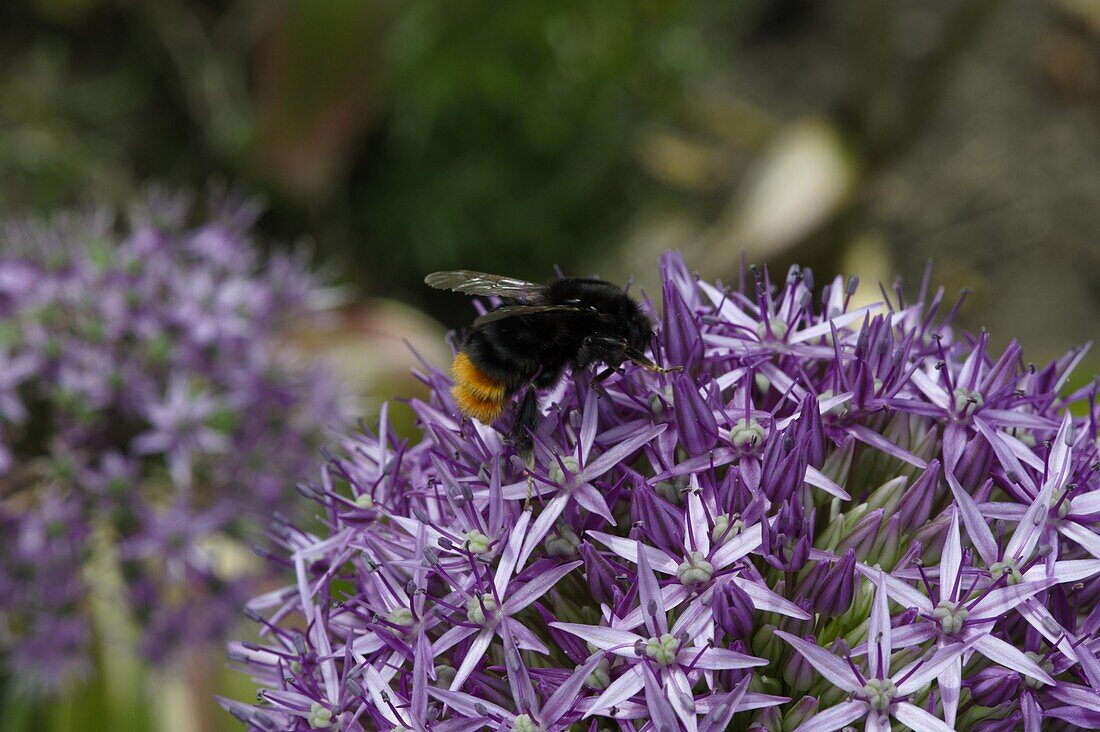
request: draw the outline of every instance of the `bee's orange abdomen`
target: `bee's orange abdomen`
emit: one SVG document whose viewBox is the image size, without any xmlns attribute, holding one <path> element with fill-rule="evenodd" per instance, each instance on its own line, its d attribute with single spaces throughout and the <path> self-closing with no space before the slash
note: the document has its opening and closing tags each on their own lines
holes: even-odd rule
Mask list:
<svg viewBox="0 0 1100 732">
<path fill-rule="evenodd" d="M 475 418 L 487 425 L 500 416 L 506 402 L 505 385 L 493 379 L 475 366 L 464 353 L 460 352 L 455 357 L 452 372 L 455 384 L 452 390 L 452 394 L 459 408 L 464 415 Z"/>
</svg>

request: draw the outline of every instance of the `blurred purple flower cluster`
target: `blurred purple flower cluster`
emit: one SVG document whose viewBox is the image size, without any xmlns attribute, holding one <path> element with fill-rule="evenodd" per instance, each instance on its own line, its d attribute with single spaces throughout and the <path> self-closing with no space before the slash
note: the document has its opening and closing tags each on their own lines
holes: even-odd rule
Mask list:
<svg viewBox="0 0 1100 732">
<path fill-rule="evenodd" d="M 250 521 L 257 536 L 294 487 L 295 477 L 317 470 L 325 425 L 343 423 L 340 385 L 327 372 L 301 362 L 281 339 L 281 328 L 324 293 L 299 258 L 275 257 L 264 264 L 247 233 L 258 211 L 253 203 L 212 202 L 207 220 L 192 226 L 197 206 L 183 197 L 152 196 L 122 222 L 105 212 L 9 225 L 0 244 L 0 663 L 18 685 L 47 692 L 88 667 L 90 638 L 86 569 L 96 547 L 105 546 L 121 572 L 127 610 L 140 623 L 145 654 L 158 661 L 183 644 L 219 638 L 250 591 L 244 578 L 217 571 L 205 548 L 213 536 L 244 536 Z"/>
<path fill-rule="evenodd" d="M 662 261 L 664 308 L 653 358 L 682 372 L 656 375 L 631 366 L 600 384 L 578 372 L 547 396 L 533 462 L 525 465 L 504 442 L 509 416 L 493 427 L 458 418 L 446 374 L 425 368 L 431 400 L 412 402 L 423 436 L 413 444 L 394 437 L 383 409 L 376 434 L 350 438 L 307 492 L 321 507 L 328 531 L 319 533 L 283 524 L 275 531 L 298 582 L 251 600 L 246 614 L 262 626 L 264 643 L 232 643 L 229 655 L 261 685 L 257 706 L 223 699 L 226 709 L 256 730 L 550 730 L 618 728 L 632 730 L 889 730 L 895 723 L 917 730 L 1050 730 L 1100 727 L 1100 554 L 1096 384 L 1067 394 L 1067 381 L 1083 350 L 1041 368 L 1025 364 L 1015 341 L 995 356 L 987 338 L 952 331 L 953 308 L 924 281 L 914 302 L 898 286 L 876 306 L 851 307 L 856 282 L 835 278 L 816 299 L 810 271 L 793 268 L 782 284 L 755 270 L 729 290 L 696 279 L 675 254 Z"/>
</svg>

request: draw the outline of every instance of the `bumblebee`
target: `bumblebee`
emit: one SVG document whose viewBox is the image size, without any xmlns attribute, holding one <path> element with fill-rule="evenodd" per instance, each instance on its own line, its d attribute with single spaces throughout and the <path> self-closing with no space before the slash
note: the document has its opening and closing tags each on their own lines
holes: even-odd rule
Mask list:
<svg viewBox="0 0 1100 732">
<path fill-rule="evenodd" d="M 561 278 L 544 285 L 502 276 L 466 270 L 432 273 L 424 281 L 432 287 L 478 296 L 497 296 L 505 304 L 475 319 L 468 335 L 457 354 L 453 366 L 453 396 L 462 414 L 487 424 L 497 419 L 515 395 L 526 390 L 516 413 L 509 439 L 528 457 L 532 448 L 531 432 L 537 427 L 539 415 L 537 390 L 555 386 L 567 368 L 580 371 L 600 362 L 609 367 L 595 378 L 600 382 L 628 360 L 650 371 L 666 372 L 643 354 L 654 335 L 652 324 L 638 303 L 621 288 L 609 282 L 592 278 Z"/>
</svg>

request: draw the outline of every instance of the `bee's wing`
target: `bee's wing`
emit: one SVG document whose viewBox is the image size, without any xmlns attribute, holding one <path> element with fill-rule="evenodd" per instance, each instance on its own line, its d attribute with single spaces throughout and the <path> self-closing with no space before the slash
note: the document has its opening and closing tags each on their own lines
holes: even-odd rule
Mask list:
<svg viewBox="0 0 1100 732">
<path fill-rule="evenodd" d="M 425 279 L 425 283 L 435 288 L 456 291 L 471 295 L 494 296 L 528 302 L 535 301 L 545 286 L 509 277 L 467 270 L 436 272 L 428 275 Z"/>
<path fill-rule="evenodd" d="M 477 327 L 492 322 L 513 317 L 549 313 L 585 313 L 590 312 L 582 308 L 566 305 L 506 305 L 486 313 L 475 320 L 472 326 Z"/>
</svg>

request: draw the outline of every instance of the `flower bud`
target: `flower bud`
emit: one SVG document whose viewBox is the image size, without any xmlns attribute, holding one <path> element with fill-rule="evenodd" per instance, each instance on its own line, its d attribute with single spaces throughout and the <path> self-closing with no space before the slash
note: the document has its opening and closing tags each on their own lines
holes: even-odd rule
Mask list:
<svg viewBox="0 0 1100 732">
<path fill-rule="evenodd" d="M 852 549 L 861 556 L 866 556 L 867 551 L 876 539 L 885 511 L 879 509 L 869 512 L 852 527 L 847 531 L 837 546 L 836 553 L 840 553 Z"/>
<path fill-rule="evenodd" d="M 673 376 L 673 385 L 675 401 L 675 418 L 680 444 L 692 455 L 704 455 L 717 443 L 718 428 L 711 409 L 703 399 L 691 376 L 684 374 Z"/>
<path fill-rule="evenodd" d="M 899 514 L 893 513 L 889 518 L 884 529 L 880 529 L 876 538 L 864 557 L 863 561 L 869 564 L 877 564 L 887 567 L 893 567 L 899 554 L 901 520 Z"/>
<path fill-rule="evenodd" d="M 789 560 L 787 566 L 792 571 L 799 571 L 807 563 L 812 545 L 809 535 L 803 535 L 797 541 L 791 551 Z"/>
<path fill-rule="evenodd" d="M 971 729 L 975 732 L 1014 732 L 1022 727 L 1022 715 L 1018 710 L 1004 718 L 1000 719 L 987 719 L 977 723 Z"/>
<path fill-rule="evenodd" d="M 544 544 L 548 556 L 555 557 L 574 557 L 581 543 L 580 539 L 571 526 L 564 524 L 558 528 L 557 532 L 553 532 L 547 535 Z"/>
<path fill-rule="evenodd" d="M 849 549 L 830 569 L 818 587 L 815 602 L 816 610 L 825 615 L 834 616 L 843 614 L 851 606 L 855 587 L 855 553 L 854 549 Z"/>
<path fill-rule="evenodd" d="M 1021 682 L 1021 677 L 1019 673 L 1013 670 L 998 666 L 992 666 L 984 669 L 966 679 L 962 684 L 970 689 L 972 698 L 976 704 L 986 707 L 998 707 L 1017 697 L 1020 692 Z"/>
<path fill-rule="evenodd" d="M 784 715 L 782 729 L 787 730 L 793 730 L 798 728 L 805 722 L 816 714 L 819 706 L 819 700 L 811 696 L 802 696 L 798 701 L 793 704 Z"/>
<path fill-rule="evenodd" d="M 768 447 L 765 457 L 764 474 L 769 477 L 764 483 L 764 491 L 774 502 L 785 502 L 803 486 L 806 472 L 805 447 L 804 441 L 795 440 L 789 430 L 783 434 L 783 441 L 773 440 Z"/>
<path fill-rule="evenodd" d="M 633 499 L 631 503 L 631 517 L 634 522 L 641 522 L 648 541 L 664 547 L 683 546 L 684 526 L 682 514 L 657 496 L 649 485 L 643 481 L 638 481 L 633 492 Z"/>
<path fill-rule="evenodd" d="M 962 451 L 960 460 L 955 468 L 954 475 L 962 486 L 971 493 L 984 483 L 989 474 L 993 464 L 994 456 L 987 440 L 980 435 L 976 435 L 969 440 Z"/>
<path fill-rule="evenodd" d="M 1041 668 L 1045 672 L 1050 675 L 1055 674 L 1054 663 L 1051 658 L 1042 656 L 1035 652 L 1030 651 L 1025 654 Z M 1032 689 L 1038 689 L 1044 686 L 1044 682 L 1029 676 L 1021 677 L 1023 684 Z"/>
<path fill-rule="evenodd" d="M 822 582 L 829 569 L 829 564 L 819 562 L 813 565 L 797 582 L 792 592 L 791 597 L 797 599 L 806 599 L 811 600 L 811 605 L 816 602 L 817 590 L 818 585 Z"/>
<path fill-rule="evenodd" d="M 782 729 L 782 717 L 778 707 L 774 706 L 758 710 L 755 715 L 752 722 L 748 728 L 752 732 L 769 732 Z"/>
<path fill-rule="evenodd" d="M 659 496 L 674 505 L 682 505 L 684 501 L 684 493 L 687 488 L 689 482 L 687 476 L 676 476 L 670 480 L 662 480 L 657 482 L 653 487 L 654 492 Z"/>
<path fill-rule="evenodd" d="M 814 528 L 813 514 L 805 515 L 801 502 L 795 494 L 781 505 L 775 521 L 764 522 L 762 532 L 761 554 L 770 565 L 779 570 L 796 572 L 802 569 L 809 557 Z"/>
<path fill-rule="evenodd" d="M 871 509 L 884 508 L 888 514 L 892 514 L 894 509 L 904 493 L 907 481 L 904 475 L 893 478 L 885 482 L 872 492 L 865 502 Z"/>
<path fill-rule="evenodd" d="M 752 655 L 768 659 L 770 663 L 777 664 L 785 650 L 785 645 L 774 634 L 775 626 L 766 623 L 754 635 L 752 639 Z"/>
<path fill-rule="evenodd" d="M 598 691 L 603 691 L 611 684 L 610 669 L 610 661 L 606 658 L 600 658 L 586 680 L 585 685 L 589 688 Z"/>
<path fill-rule="evenodd" d="M 721 629 L 732 639 L 749 640 L 753 629 L 755 608 L 747 593 L 730 580 L 720 587 L 715 588 L 710 599 L 711 607 L 715 620 Z"/>
<path fill-rule="evenodd" d="M 800 415 L 796 423 L 796 427 L 798 438 L 804 441 L 806 446 L 805 456 L 808 464 L 818 468 L 824 463 L 826 456 L 826 437 L 817 398 L 809 393 L 803 401 Z"/>
<path fill-rule="evenodd" d="M 613 605 L 617 599 L 618 589 L 615 579 L 616 569 L 603 555 L 586 542 L 579 544 L 579 551 L 581 558 L 584 562 L 584 571 L 592 597 L 596 601 L 603 604 Z"/>
<path fill-rule="evenodd" d="M 793 650 L 782 670 L 782 676 L 785 682 L 793 689 L 797 691 L 807 691 L 818 676 L 817 672 L 801 653 Z M 813 635 L 807 635 L 802 638 L 811 643 L 816 644 L 817 640 Z"/>
<path fill-rule="evenodd" d="M 663 287 L 664 310 L 662 334 L 665 348 L 670 364 L 682 366 L 686 374 L 692 373 L 702 356 L 702 341 L 695 317 L 672 281 L 665 279 Z"/>
</svg>

